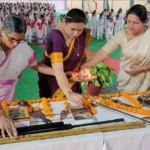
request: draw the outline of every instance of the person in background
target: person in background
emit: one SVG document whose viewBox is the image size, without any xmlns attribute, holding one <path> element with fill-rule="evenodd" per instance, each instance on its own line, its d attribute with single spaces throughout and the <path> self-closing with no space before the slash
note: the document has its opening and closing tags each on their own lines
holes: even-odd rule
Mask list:
<svg viewBox="0 0 150 150">
<path fill-rule="evenodd" d="M 93 11 L 91 19 L 91 35 L 94 37 L 96 37 L 96 33 L 97 23 L 97 15 L 96 11 L 97 10 Z"/>
<path fill-rule="evenodd" d="M 29 14 L 26 14 L 25 20 L 26 22 L 26 30 L 25 39 L 27 43 L 31 43 L 31 35 L 32 37 L 31 28 L 31 19 L 29 18 Z"/>
<path fill-rule="evenodd" d="M 64 73 L 69 72 L 77 72 L 79 71 L 82 64 L 85 63 L 86 59 L 85 49 L 86 49 L 88 44 L 91 40 L 90 31 L 85 29 L 85 24 L 87 23 L 87 19 L 84 12 L 82 10 L 78 9 L 71 9 L 66 15 L 65 20 L 66 21 L 59 24 L 53 29 L 52 29 L 47 38 L 46 43 L 46 51 L 45 51 L 43 56 L 42 63 L 43 63 L 53 68 L 53 69 L 55 76 L 49 76 L 39 73 L 39 81 L 40 97 L 44 97 L 48 98 L 53 97 L 62 97 L 66 96 L 70 102 L 80 106 L 82 105 L 82 96 L 79 94 L 82 92 L 80 83 L 78 82 L 73 82 L 68 80 L 66 74 Z"/>
<path fill-rule="evenodd" d="M 112 18 L 110 17 L 107 24 L 106 38 L 107 41 L 112 37 L 114 29 L 114 23 Z"/>
<path fill-rule="evenodd" d="M 114 50 L 120 46 L 121 46 L 120 71 L 119 69 L 118 77 L 117 81 L 118 85 L 117 87 L 118 91 L 125 91 L 129 92 L 134 91 L 145 91 L 150 89 L 150 44 L 149 40 L 150 34 L 150 28 L 146 25 L 148 20 L 147 13 L 145 6 L 138 4 L 139 5 L 135 5 L 129 9 L 126 16 L 127 20 L 127 27 L 120 31 L 109 40 L 104 47 L 94 54 L 94 55 L 87 63 L 83 65 L 80 74 L 85 68 L 89 68 L 99 62 L 102 61 L 107 58 L 109 54 L 113 52 Z"/>
<path fill-rule="evenodd" d="M 120 30 L 119 15 L 116 15 L 116 18 L 114 24 L 114 34 L 118 33 Z"/>
<path fill-rule="evenodd" d="M 31 28 L 32 38 L 31 42 L 35 42 L 36 40 L 37 30 L 37 26 L 38 18 L 36 13 L 34 13 L 33 16 L 33 20 L 31 20 Z"/>
<path fill-rule="evenodd" d="M 101 13 L 98 19 L 97 26 L 97 39 L 100 39 L 98 38 L 103 39 L 104 29 L 104 20 L 103 13 Z"/>
<path fill-rule="evenodd" d="M 0 101 L 6 101 L 6 100 L 10 101 L 15 99 L 15 89 L 18 81 L 22 73 L 26 68 L 30 67 L 35 70 L 48 75 L 54 75 L 52 68 L 49 67 L 43 64 L 37 62 L 35 53 L 34 52 L 28 44 L 24 42 L 23 41 L 25 37 L 26 29 L 26 24 L 25 20 L 21 17 L 16 15 L 10 15 L 4 20 L 2 28 L 0 30 L 0 36 L 1 34 L 0 41 Z M 6 131 L 10 138 L 16 137 L 17 136 L 17 132 L 12 120 L 6 116 L 1 107 L 0 105 L 0 127 L 2 135 L 2 137 L 5 137 L 5 131 Z"/>
<path fill-rule="evenodd" d="M 87 18 L 86 28 L 90 28 L 89 21 L 89 13 L 90 12 L 86 11 L 85 14 Z"/>
<path fill-rule="evenodd" d="M 65 21 L 65 15 L 60 15 L 60 23 L 64 23 Z"/>
</svg>

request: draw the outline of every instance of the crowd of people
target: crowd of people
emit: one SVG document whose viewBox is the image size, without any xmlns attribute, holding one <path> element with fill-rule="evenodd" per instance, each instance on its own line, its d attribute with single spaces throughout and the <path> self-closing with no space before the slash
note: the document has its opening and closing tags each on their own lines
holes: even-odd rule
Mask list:
<svg viewBox="0 0 150 150">
<path fill-rule="evenodd" d="M 109 10 L 110 9 L 105 9 L 98 15 L 96 11 L 97 10 L 93 11 L 92 16 L 90 21 L 90 18 L 88 24 L 87 22 L 87 27 L 90 28 L 91 28 L 92 33 L 91 31 L 92 36 L 97 38 L 98 39 L 103 39 L 103 37 L 105 37 L 107 41 L 114 35 L 125 27 L 126 23 L 126 14 L 123 14 L 123 11 L 121 7 L 116 14 L 113 9 Z M 150 12 L 146 12 L 148 13 L 148 20 L 147 25 L 150 26 Z M 86 12 L 87 16 L 89 16 L 88 12 Z"/>
<path fill-rule="evenodd" d="M 50 30 L 52 28 L 56 25 L 57 22 L 56 15 L 55 5 L 54 4 L 44 3 L 28 3 L 18 2 L 16 3 L 0 3 L 0 27 L 2 26 L 5 19 L 8 15 L 18 15 L 24 18 L 26 22 L 27 30 L 25 36 L 25 40 L 29 43 L 35 42 L 36 41 L 40 44 L 44 43 L 47 34 Z"/>
</svg>

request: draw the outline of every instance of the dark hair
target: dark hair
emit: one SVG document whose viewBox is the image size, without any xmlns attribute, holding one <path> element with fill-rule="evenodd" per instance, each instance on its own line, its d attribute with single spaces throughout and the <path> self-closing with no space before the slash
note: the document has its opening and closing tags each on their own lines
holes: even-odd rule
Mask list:
<svg viewBox="0 0 150 150">
<path fill-rule="evenodd" d="M 67 23 L 73 23 L 71 22 L 78 23 L 82 23 L 86 24 L 87 22 L 87 18 L 85 14 L 82 10 L 75 8 L 73 9 L 72 9 L 66 14 L 65 21 Z"/>
<path fill-rule="evenodd" d="M 145 6 L 139 4 L 135 5 L 128 10 L 126 16 L 127 19 L 128 15 L 133 14 L 137 16 L 138 18 L 139 16 L 139 18 L 143 23 L 147 21 L 148 17 L 147 16 L 147 11 L 145 7 Z"/>
</svg>

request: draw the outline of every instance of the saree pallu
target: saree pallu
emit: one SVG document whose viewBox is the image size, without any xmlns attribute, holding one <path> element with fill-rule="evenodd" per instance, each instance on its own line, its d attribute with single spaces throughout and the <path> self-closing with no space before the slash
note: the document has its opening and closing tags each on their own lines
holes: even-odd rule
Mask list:
<svg viewBox="0 0 150 150">
<path fill-rule="evenodd" d="M 145 91 L 149 89 L 150 87 L 150 71 L 140 73 L 140 74 L 133 76 L 128 75 L 125 71 L 126 70 L 130 70 L 130 66 L 133 65 L 141 66 L 150 65 L 150 44 L 149 40 L 150 34 L 150 29 L 148 28 L 145 33 L 129 41 L 124 45 L 122 47 L 122 51 L 120 65 L 120 69 L 118 77 L 118 90 L 121 91 Z"/>
<path fill-rule="evenodd" d="M 5 55 L 4 51 L 3 51 L 0 46 L 0 50 L 1 48 L 0 53 L 0 101 L 7 100 L 5 101 L 9 101 L 13 100 L 14 95 L 15 93 L 15 89 L 18 81 L 20 77 L 23 70 L 30 66 L 31 66 L 35 59 L 35 54 L 31 48 L 25 43 L 20 43 L 17 47 L 11 50 L 7 56 Z"/>
<path fill-rule="evenodd" d="M 86 30 L 88 31 L 84 31 L 78 38 L 79 39 L 73 39 L 69 47 L 65 46 L 61 48 L 64 50 L 57 52 L 52 50 L 51 52 L 50 52 L 46 50 L 43 57 L 42 62 L 43 63 L 51 67 L 52 66 L 51 64 L 55 62 L 63 62 L 64 68 L 64 72 L 72 71 L 77 72 L 79 71 L 83 60 L 85 56 L 85 49 L 90 41 L 91 40 L 90 31 L 91 30 Z M 56 79 L 54 76 L 50 76 L 39 73 L 39 83 L 38 81 L 40 92 L 40 97 L 47 97 L 47 98 L 51 97 L 55 97 L 60 96 L 58 97 L 63 97 L 65 96 L 62 91 L 59 87 Z M 73 91 L 77 93 L 81 93 L 82 92 L 80 83 L 78 83 L 72 82 L 68 80 L 69 85 L 72 89 Z M 53 34 L 57 33 L 56 32 L 62 36 L 62 34 L 57 30 L 53 30 L 54 32 Z M 74 50 L 78 48 L 79 56 L 77 56 L 77 52 Z M 59 44 L 60 41 L 58 39 L 58 43 L 55 44 Z M 65 40 L 63 39 L 64 40 L 63 43 L 65 43 Z M 62 54 L 63 60 L 61 57 Z M 54 47 L 50 47 L 51 49 Z"/>
</svg>

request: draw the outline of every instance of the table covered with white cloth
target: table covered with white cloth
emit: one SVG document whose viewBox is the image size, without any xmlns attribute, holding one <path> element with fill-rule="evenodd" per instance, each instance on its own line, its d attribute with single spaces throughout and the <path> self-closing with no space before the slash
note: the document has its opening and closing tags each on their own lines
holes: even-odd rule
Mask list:
<svg viewBox="0 0 150 150">
<path fill-rule="evenodd" d="M 146 124 L 146 128 L 135 129 L 125 130 L 106 132 L 100 132 L 81 135 L 68 136 L 64 137 L 54 138 L 43 140 L 16 143 L 10 144 L 0 145 L 0 150 L 43 150 L 41 149 L 50 150 L 149 150 L 150 148 L 150 125 Z M 98 112 L 96 116 L 97 120 L 99 121 L 103 121 L 121 118 L 125 118 L 125 122 L 130 122 L 139 121 L 136 119 L 108 109 L 103 107 L 104 106 L 97 106 L 96 108 Z M 63 106 L 63 102 L 53 102 L 55 103 L 51 104 L 54 109 L 54 113 L 60 113 L 63 109 L 62 104 Z M 69 121 L 73 118 L 69 118 L 64 121 L 65 123 L 69 123 Z M 71 120 L 70 123 L 72 122 Z"/>
</svg>

